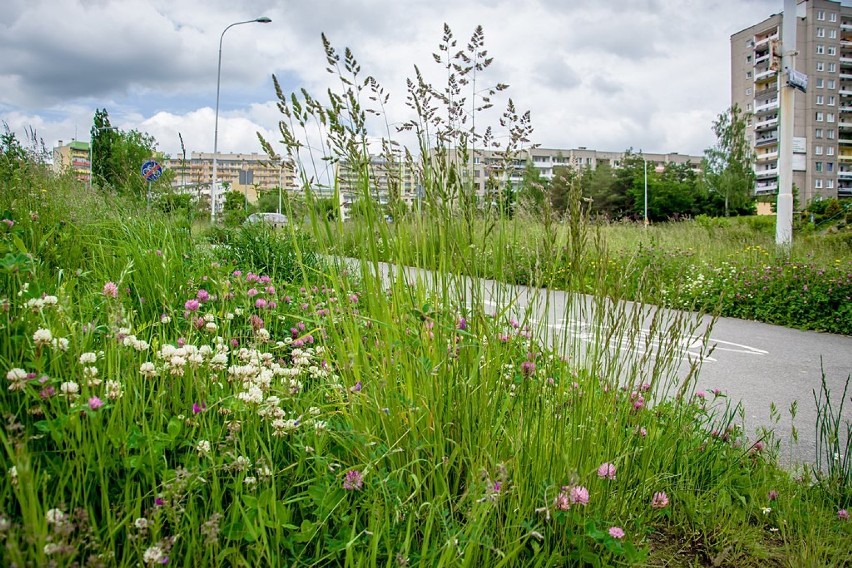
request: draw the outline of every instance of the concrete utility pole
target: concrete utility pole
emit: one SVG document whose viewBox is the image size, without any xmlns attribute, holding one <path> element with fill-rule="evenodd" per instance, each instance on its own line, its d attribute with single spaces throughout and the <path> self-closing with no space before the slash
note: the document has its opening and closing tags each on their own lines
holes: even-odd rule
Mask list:
<svg viewBox="0 0 852 568">
<path fill-rule="evenodd" d="M 793 183 L 793 170 L 792 166 L 795 101 L 795 87 L 790 84 L 790 75 L 795 73 L 797 17 L 797 0 L 784 0 L 784 8 L 782 20 L 781 63 L 779 78 L 780 115 L 779 134 L 779 192 L 777 197 L 776 238 L 776 245 L 786 247 L 792 245 Z"/>
</svg>

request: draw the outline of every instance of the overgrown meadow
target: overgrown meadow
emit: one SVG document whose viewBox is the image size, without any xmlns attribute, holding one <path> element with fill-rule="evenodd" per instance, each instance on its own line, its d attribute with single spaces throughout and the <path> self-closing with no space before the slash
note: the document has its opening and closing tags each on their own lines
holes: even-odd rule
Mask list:
<svg viewBox="0 0 852 568">
<path fill-rule="evenodd" d="M 495 307 L 464 277 L 483 270 L 477 248 L 488 242 L 497 256 L 487 259 L 496 279 L 508 281 L 519 264 L 510 256 L 508 220 L 477 206 L 451 158 L 418 163 L 429 185 L 421 237 L 400 236 L 371 208 L 354 227 L 316 216 L 277 232 L 257 227 L 210 231 L 83 186 L 24 159 L 4 173 L 0 195 L 0 366 L 4 370 L 0 524 L 4 566 L 241 565 L 301 566 L 842 565 L 849 560 L 850 458 L 838 407 L 825 405 L 822 442 L 838 458 L 792 475 L 776 466 L 777 442 L 769 432 L 747 434 L 739 427 L 738 410 L 722 392 L 696 392 L 691 385 L 701 360 L 681 361 L 666 347 L 697 328 L 694 316 L 660 311 L 653 318 L 654 348 L 636 357 L 613 348 L 605 332 L 635 339 L 643 317 L 605 299 L 623 293 L 607 274 L 610 256 L 585 219 L 577 195 L 568 219 L 546 223 L 544 237 L 529 240 L 540 266 L 597 280 L 598 294 L 591 309 L 569 306 L 561 317 L 585 320 L 601 341 L 550 343 L 543 335 L 548 323 L 518 316 L 510 292 Z M 357 160 L 366 135 L 364 106 L 381 87 L 360 77 L 358 64 L 348 49 L 342 61 L 326 42 L 328 64 L 344 81 L 327 103 L 281 95 L 282 138 L 293 155 L 301 155 L 299 126 L 324 125 L 329 148 Z M 410 85 L 411 127 L 426 145 L 485 143 L 466 134 L 463 81 L 487 68 L 481 29 L 460 50 L 448 28 L 439 50 L 450 73 L 446 92 L 415 78 Z M 396 251 L 396 258 L 418 257 L 435 270 L 429 277 L 390 265 L 390 277 L 379 275 L 383 249 Z M 346 262 L 333 253 L 344 234 L 362 239 L 361 258 Z M 503 117 L 515 143 L 523 143 L 526 119 L 510 105 Z M 369 195 L 369 167 L 361 183 Z"/>
</svg>

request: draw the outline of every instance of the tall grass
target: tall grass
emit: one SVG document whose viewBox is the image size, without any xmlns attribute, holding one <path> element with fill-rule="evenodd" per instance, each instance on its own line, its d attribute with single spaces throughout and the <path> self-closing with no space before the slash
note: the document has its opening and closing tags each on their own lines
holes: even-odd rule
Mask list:
<svg viewBox="0 0 852 568">
<path fill-rule="evenodd" d="M 416 165 L 430 184 L 425 212 L 408 220 L 419 230 L 409 232 L 369 207 L 360 222 L 351 226 L 314 215 L 306 235 L 296 232 L 227 235 L 233 255 L 194 238 L 183 224 L 153 215 L 118 214 L 104 218 L 82 215 L 67 239 L 69 209 L 51 202 L 34 218 L 28 200 L 3 203 L 15 223 L 0 225 L 0 257 L 11 256 L 0 287 L 0 363 L 8 382 L 0 397 L 6 421 L 0 435 L 5 474 L 0 481 L 0 531 L 4 564 L 388 566 L 539 566 L 643 564 L 841 564 L 848 556 L 849 525 L 837 517 L 849 498 L 793 479 L 775 466 L 771 443 L 745 438 L 724 393 L 694 393 L 693 379 L 702 359 L 681 360 L 677 347 L 685 337 L 700 333 L 697 321 L 685 315 L 611 301 L 625 293 L 608 275 L 611 256 L 604 240 L 589 227 L 576 194 L 564 232 L 551 219 L 537 235 L 478 205 L 448 151 L 443 160 L 422 159 Z M 300 143 L 287 121 L 330 125 L 326 147 L 366 164 L 362 102 L 381 87 L 359 75 L 359 64 L 348 50 L 344 55 L 342 91 L 325 104 L 281 95 L 285 139 L 295 155 Z M 540 283 L 558 267 L 569 266 L 568 279 L 595 279 L 601 294 L 560 304 L 543 288 L 510 288 L 521 270 Z M 430 110 L 414 123 L 463 149 L 472 139 L 458 130 L 457 106 L 440 122 Z M 442 91 L 414 80 L 413 105 L 422 110 Z M 480 29 L 464 52 L 472 62 L 484 57 Z M 358 259 L 340 257 L 342 239 L 360 243 Z M 50 249 L 40 246 L 52 223 L 63 223 Z M 512 143 L 522 144 L 524 116 L 508 109 L 519 125 Z M 373 186 L 367 166 L 359 183 L 365 200 Z M 510 243 L 524 240 L 528 254 L 515 256 Z M 449 91 L 458 101 L 458 76 L 448 75 Z M 68 196 L 99 197 L 71 185 Z M 413 258 L 431 271 L 411 270 L 405 263 Z M 326 41 L 328 61 L 336 69 L 337 54 Z M 456 42 L 448 28 L 441 44 L 449 49 Z"/>
</svg>

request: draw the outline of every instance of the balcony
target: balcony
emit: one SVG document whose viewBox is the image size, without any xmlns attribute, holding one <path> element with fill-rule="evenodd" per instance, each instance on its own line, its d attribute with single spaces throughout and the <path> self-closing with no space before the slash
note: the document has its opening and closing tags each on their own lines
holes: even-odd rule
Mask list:
<svg viewBox="0 0 852 568">
<path fill-rule="evenodd" d="M 775 33 L 759 39 L 756 36 L 754 39 L 754 46 L 755 50 L 764 45 L 769 43 L 773 39 L 779 39 L 779 35 L 777 32 Z M 852 26 L 850 26 L 849 29 L 852 30 Z"/>
<path fill-rule="evenodd" d="M 759 72 L 755 72 L 754 79 L 755 83 L 771 78 L 775 77 L 777 71 L 771 69 L 767 69 Z"/>
<path fill-rule="evenodd" d="M 769 60 L 769 54 L 767 51 L 765 54 L 758 56 L 754 59 L 754 65 L 755 67 L 764 62 Z M 852 45 L 852 42 L 850 42 L 850 45 Z"/>
<path fill-rule="evenodd" d="M 777 83 L 769 86 L 769 87 L 756 91 L 754 95 L 754 99 L 760 99 L 766 97 L 773 96 L 777 93 L 778 89 Z"/>
<path fill-rule="evenodd" d="M 754 114 L 771 111 L 771 110 L 775 110 L 779 108 L 779 102 L 777 98 L 769 101 L 765 104 L 759 106 L 755 106 L 754 110 Z"/>
<path fill-rule="evenodd" d="M 755 186 L 755 195 L 762 195 L 774 193 L 778 190 L 778 182 L 765 182 L 763 183 L 757 183 Z"/>
<path fill-rule="evenodd" d="M 779 152 L 776 150 L 775 150 L 755 155 L 755 160 L 758 162 L 762 162 L 766 161 L 777 160 L 779 156 Z"/>
<path fill-rule="evenodd" d="M 779 171 L 777 167 L 776 168 L 760 170 L 755 171 L 755 177 L 758 179 L 764 179 L 768 178 L 777 177 Z"/>
<path fill-rule="evenodd" d="M 776 144 L 778 143 L 778 137 L 776 132 L 771 135 L 757 138 L 755 144 L 758 148 Z M 852 139 L 850 139 L 848 143 L 852 143 Z"/>
<path fill-rule="evenodd" d="M 840 137 L 839 136 L 838 141 L 839 144 L 843 144 L 852 145 L 852 138 L 846 138 Z"/>
<path fill-rule="evenodd" d="M 852 89 L 848 86 L 841 86 L 839 92 L 840 96 L 852 96 Z"/>
<path fill-rule="evenodd" d="M 841 56 L 839 59 L 841 65 L 843 66 L 843 65 L 847 66 L 852 65 L 852 57 L 846 56 Z"/>
<path fill-rule="evenodd" d="M 778 124 L 778 116 L 774 116 L 770 118 L 756 123 L 755 126 L 755 130 L 757 131 L 769 129 L 776 128 Z"/>
<path fill-rule="evenodd" d="M 838 188 L 838 197 L 852 197 L 852 186 L 846 186 L 848 187 L 840 186 Z"/>
<path fill-rule="evenodd" d="M 846 170 L 840 169 L 842 170 L 838 170 L 837 175 L 839 179 L 850 180 L 852 180 L 852 169 L 848 170 Z"/>
<path fill-rule="evenodd" d="M 842 22 L 840 28 L 841 26 L 841 30 L 848 31 L 852 31 L 852 22 Z"/>
<path fill-rule="evenodd" d="M 838 122 L 838 127 L 841 128 L 852 128 L 852 121 L 844 120 L 842 120 Z"/>
</svg>

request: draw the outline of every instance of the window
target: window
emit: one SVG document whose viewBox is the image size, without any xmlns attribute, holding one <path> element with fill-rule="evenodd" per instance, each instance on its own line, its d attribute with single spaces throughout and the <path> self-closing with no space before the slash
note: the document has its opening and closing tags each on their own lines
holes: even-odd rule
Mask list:
<svg viewBox="0 0 852 568">
<path fill-rule="evenodd" d="M 833 123 L 835 120 L 835 114 L 833 113 L 827 113 L 826 116 L 826 122 Z"/>
<path fill-rule="evenodd" d="M 823 137 L 823 130 L 822 128 L 819 128 L 815 129 L 814 137 L 818 139 L 824 138 Z"/>
<path fill-rule="evenodd" d="M 827 172 L 833 172 L 834 170 L 834 162 L 826 162 L 826 168 Z M 828 148 L 828 150 L 832 150 L 834 148 Z"/>
<path fill-rule="evenodd" d="M 829 21 L 832 22 L 836 22 L 837 20 L 837 13 L 832 12 L 830 13 L 829 14 Z"/>
<path fill-rule="evenodd" d="M 831 29 L 829 32 L 829 37 L 832 39 L 837 39 L 837 30 L 835 29 Z"/>
<path fill-rule="evenodd" d="M 746 95 L 750 95 L 752 94 L 752 90 L 751 88 L 747 88 L 746 91 Z"/>
<path fill-rule="evenodd" d="M 823 95 L 816 95 L 815 100 L 815 104 L 820 105 L 824 104 L 824 99 Z"/>
<path fill-rule="evenodd" d="M 752 61 L 752 55 L 748 55 L 746 58 L 747 63 L 751 63 Z"/>
<path fill-rule="evenodd" d="M 816 54 L 821 55 L 825 54 L 825 46 L 820 44 L 817 44 L 816 47 Z"/>
<path fill-rule="evenodd" d="M 823 180 L 821 179 L 816 179 L 815 182 L 815 188 L 818 189 L 822 189 L 823 185 Z"/>
<path fill-rule="evenodd" d="M 835 148 L 832 146 L 826 148 L 826 154 L 829 156 L 834 156 L 835 152 Z M 829 163 L 829 171 L 832 171 L 832 165 L 833 164 Z"/>
<path fill-rule="evenodd" d="M 820 21 L 825 21 L 826 17 L 826 14 L 824 10 L 818 10 L 817 13 L 817 20 Z"/>
<path fill-rule="evenodd" d="M 822 172 L 823 170 L 823 162 L 819 161 L 815 162 L 815 171 L 818 172 Z"/>
<path fill-rule="evenodd" d="M 827 88 L 831 89 L 835 89 L 836 87 L 836 81 L 833 79 L 828 79 L 827 84 Z M 818 80 L 821 81 L 821 80 L 822 79 Z"/>
<path fill-rule="evenodd" d="M 820 61 L 816 62 L 816 70 L 820 72 L 825 70 L 825 66 L 824 62 Z"/>
<path fill-rule="evenodd" d="M 818 146 L 815 146 L 814 151 L 815 155 L 822 155 L 823 153 L 823 146 Z"/>
<path fill-rule="evenodd" d="M 815 82 L 815 86 L 818 88 L 823 88 L 824 86 L 824 80 L 821 78 L 816 78 Z"/>
<path fill-rule="evenodd" d="M 833 129 L 827 129 L 826 133 L 826 137 L 831 140 L 833 140 L 835 137 L 835 130 Z"/>
<path fill-rule="evenodd" d="M 748 103 L 746 107 L 747 112 L 752 110 L 752 104 L 750 103 Z"/>
<path fill-rule="evenodd" d="M 815 120 L 818 122 L 822 122 L 824 119 L 824 113 L 822 112 L 816 112 L 815 115 Z"/>
<path fill-rule="evenodd" d="M 830 179 L 826 180 L 826 187 L 829 189 L 833 189 L 834 187 L 834 181 L 833 179 Z"/>
<path fill-rule="evenodd" d="M 834 46 L 829 46 L 827 51 L 828 55 L 832 56 L 836 55 L 836 47 Z"/>
<path fill-rule="evenodd" d="M 831 61 L 828 65 L 828 71 L 829 73 L 833 73 L 836 72 L 836 63 L 832 62 Z"/>
<path fill-rule="evenodd" d="M 820 27 L 817 27 L 816 30 L 816 37 L 819 38 L 824 38 L 825 36 L 825 29 Z"/>
<path fill-rule="evenodd" d="M 747 78 L 752 78 L 752 71 L 748 71 L 746 74 Z"/>
<path fill-rule="evenodd" d="M 834 106 L 836 103 L 836 97 L 833 95 L 829 95 L 828 98 L 827 104 L 830 106 Z"/>
</svg>

